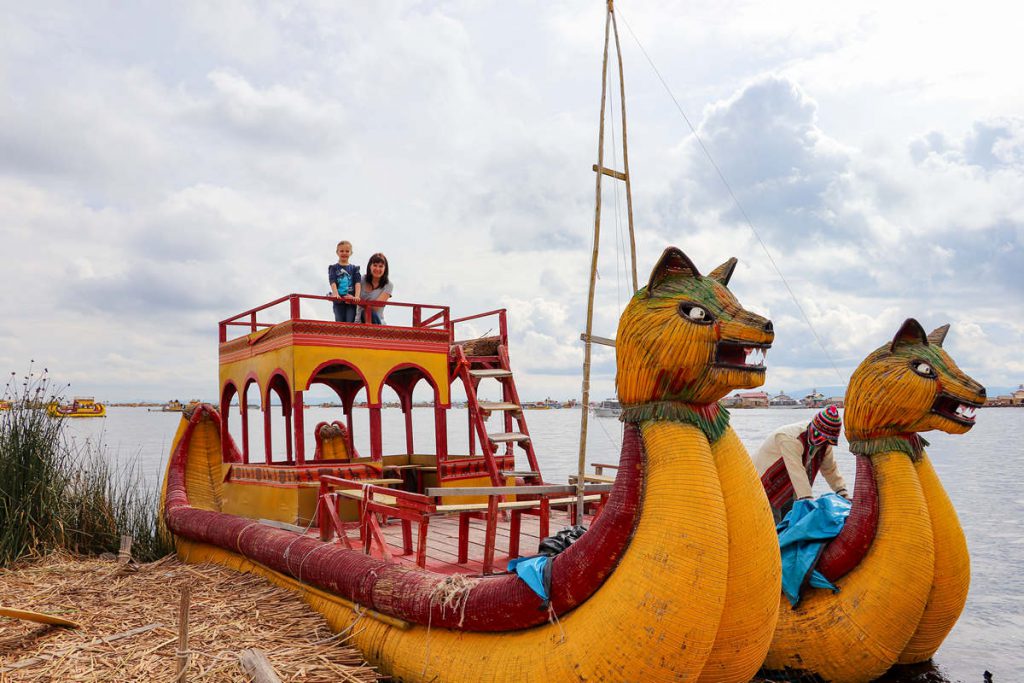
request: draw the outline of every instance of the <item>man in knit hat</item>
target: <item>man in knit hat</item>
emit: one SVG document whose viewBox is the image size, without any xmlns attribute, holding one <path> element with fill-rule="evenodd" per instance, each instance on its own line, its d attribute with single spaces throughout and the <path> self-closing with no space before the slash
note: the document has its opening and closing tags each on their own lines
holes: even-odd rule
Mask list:
<svg viewBox="0 0 1024 683">
<path fill-rule="evenodd" d="M 810 423 L 797 423 L 784 426 L 778 429 L 765 440 L 754 457 L 754 463 L 766 492 L 777 524 L 792 507 L 794 499 L 813 499 L 812 484 L 819 470 L 832 489 L 842 497 L 849 498 L 847 486 L 833 456 L 832 447 L 838 443 L 841 426 L 841 418 L 835 406 L 829 406 L 815 415 Z"/>
</svg>

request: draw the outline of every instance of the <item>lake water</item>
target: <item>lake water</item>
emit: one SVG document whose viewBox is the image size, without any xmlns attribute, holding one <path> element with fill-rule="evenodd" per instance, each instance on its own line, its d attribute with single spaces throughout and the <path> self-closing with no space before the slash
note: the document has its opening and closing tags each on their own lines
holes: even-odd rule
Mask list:
<svg viewBox="0 0 1024 683">
<path fill-rule="evenodd" d="M 972 557 L 972 587 L 963 615 L 935 657 L 935 666 L 922 678 L 907 675 L 885 680 L 980 683 L 986 670 L 992 672 L 995 683 L 1017 681 L 1024 668 L 1024 497 L 1020 491 L 1024 473 L 1024 409 L 986 409 L 978 412 L 976 427 L 966 435 L 954 436 L 936 432 L 927 433 L 929 454 L 957 510 L 965 530 Z M 181 415 L 117 407 L 108 409 L 107 419 L 68 420 L 68 433 L 78 441 L 103 442 L 111 459 L 136 464 L 154 487 L 161 477 L 171 443 Z M 538 410 L 525 413 L 546 480 L 561 483 L 577 468 L 580 410 Z M 733 410 L 731 423 L 751 453 L 772 430 L 785 423 L 809 421 L 814 410 Z M 621 424 L 614 418 L 590 418 L 587 462 L 617 463 L 622 437 Z M 405 452 L 404 417 L 398 409 L 385 409 L 382 414 L 385 453 Z M 419 452 L 433 452 L 434 436 L 431 408 L 414 409 L 415 446 Z M 467 452 L 466 410 L 449 411 L 448 439 L 450 453 Z M 319 421 L 342 419 L 340 409 L 306 408 L 307 450 L 312 451 L 312 429 Z M 367 410 L 355 410 L 355 446 L 360 453 L 369 454 Z M 842 441 L 836 456 L 849 483 L 854 479 L 854 460 Z M 250 411 L 250 443 L 262 447 L 262 422 L 259 411 Z M 280 414 L 276 414 L 272 428 L 276 454 L 284 453 Z M 239 440 L 237 407 L 231 419 L 233 435 Z M 820 477 L 815 492 L 828 491 Z M 525 461 L 516 465 L 525 470 Z"/>
</svg>

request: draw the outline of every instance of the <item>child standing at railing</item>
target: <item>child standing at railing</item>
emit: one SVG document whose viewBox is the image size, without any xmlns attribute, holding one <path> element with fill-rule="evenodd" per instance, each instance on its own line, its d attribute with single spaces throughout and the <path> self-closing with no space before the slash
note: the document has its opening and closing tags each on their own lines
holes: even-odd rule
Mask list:
<svg viewBox="0 0 1024 683">
<path fill-rule="evenodd" d="M 354 322 L 356 314 L 356 302 L 360 296 L 361 288 L 360 270 L 358 265 L 349 264 L 349 260 L 352 254 L 352 244 L 344 239 L 337 244 L 336 251 L 338 258 L 338 262 L 329 266 L 328 275 L 331 288 L 331 296 L 336 298 L 333 305 L 335 321 L 342 322 Z"/>
</svg>

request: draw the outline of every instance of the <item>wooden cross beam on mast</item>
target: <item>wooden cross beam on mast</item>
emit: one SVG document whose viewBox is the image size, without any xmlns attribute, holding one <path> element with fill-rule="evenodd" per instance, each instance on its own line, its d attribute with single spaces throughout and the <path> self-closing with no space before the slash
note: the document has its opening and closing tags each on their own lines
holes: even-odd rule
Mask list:
<svg viewBox="0 0 1024 683">
<path fill-rule="evenodd" d="M 591 345 L 597 341 L 592 335 L 594 302 L 597 274 L 601 220 L 601 203 L 602 177 L 607 176 L 625 183 L 631 263 L 632 286 L 634 293 L 638 288 L 636 254 L 628 157 L 625 94 L 621 49 L 614 12 L 613 0 L 607 0 L 607 4 L 602 67 L 602 82 L 597 165 L 592 166 L 596 176 L 596 192 L 594 233 L 587 308 L 586 330 L 583 336 L 584 347 L 581 417 L 581 431 L 578 464 L 577 491 L 577 519 L 582 520 L 584 501 L 583 494 L 590 396 Z M 620 87 L 622 157 L 624 166 L 621 172 L 604 167 L 604 145 L 605 117 L 608 77 L 609 32 L 614 35 Z"/>
</svg>

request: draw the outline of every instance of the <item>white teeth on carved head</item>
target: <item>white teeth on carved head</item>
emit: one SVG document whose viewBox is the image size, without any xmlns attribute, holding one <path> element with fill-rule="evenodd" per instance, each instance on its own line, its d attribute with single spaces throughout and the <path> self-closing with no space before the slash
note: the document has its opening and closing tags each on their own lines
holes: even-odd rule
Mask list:
<svg viewBox="0 0 1024 683">
<path fill-rule="evenodd" d="M 962 418 L 970 420 L 974 420 L 975 407 L 963 404 L 959 404 L 957 407 L 955 412 L 956 416 Z"/>
<path fill-rule="evenodd" d="M 744 347 L 745 357 L 744 365 L 759 367 L 764 367 L 765 349 L 758 347 Z"/>
</svg>

